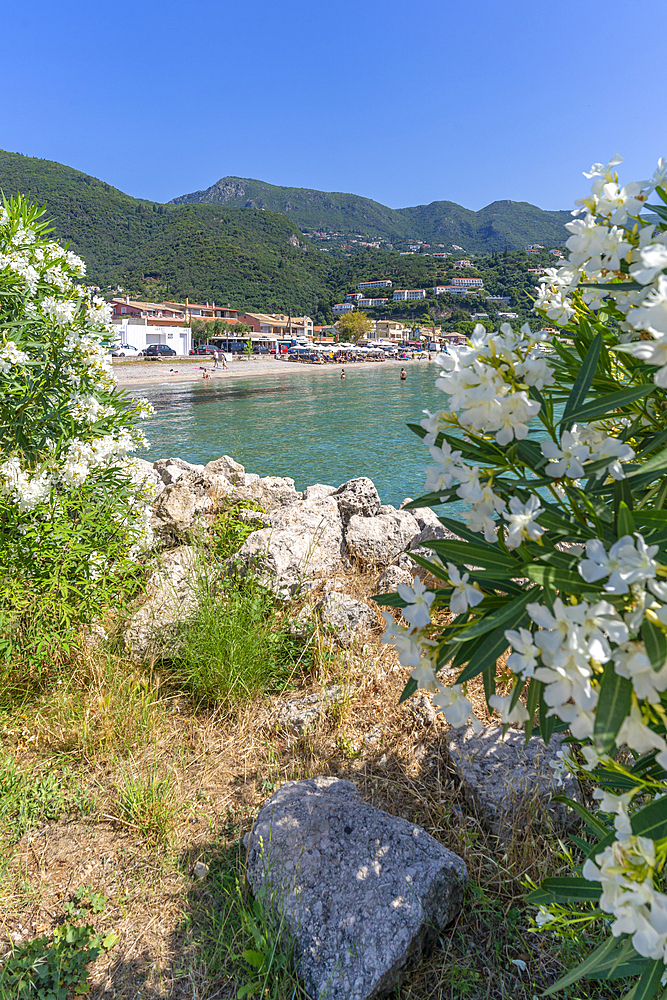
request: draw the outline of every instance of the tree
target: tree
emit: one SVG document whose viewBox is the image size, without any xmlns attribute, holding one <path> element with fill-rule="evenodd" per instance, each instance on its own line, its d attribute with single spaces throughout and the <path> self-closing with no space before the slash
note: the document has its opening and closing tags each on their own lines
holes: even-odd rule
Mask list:
<svg viewBox="0 0 667 1000">
<path fill-rule="evenodd" d="M 361 339 L 370 332 L 372 324 L 370 319 L 366 313 L 353 311 L 346 314 L 341 317 L 337 324 L 341 341 L 348 341 Z"/>
</svg>

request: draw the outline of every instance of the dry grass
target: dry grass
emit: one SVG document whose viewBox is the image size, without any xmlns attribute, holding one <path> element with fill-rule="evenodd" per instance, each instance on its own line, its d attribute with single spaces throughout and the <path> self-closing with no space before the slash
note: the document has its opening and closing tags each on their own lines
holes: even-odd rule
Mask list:
<svg viewBox="0 0 667 1000">
<path fill-rule="evenodd" d="M 409 672 L 398 665 L 393 649 L 379 643 L 383 623 L 379 615 L 376 629 L 349 649 L 334 649 L 319 628 L 314 633 L 310 691 L 332 681 L 342 685 L 344 696 L 307 732 L 297 737 L 276 723 L 279 698 L 267 696 L 228 711 L 196 709 L 185 693 L 175 691 L 165 669 L 139 670 L 121 657 L 94 650 L 83 651 L 59 676 L 59 682 L 29 707 L 0 719 L 1 745 L 26 774 L 32 767 L 61 776 L 65 805 L 60 821 L 44 821 L 17 843 L 0 840 L 0 946 L 49 931 L 62 918 L 63 904 L 81 884 L 107 896 L 109 903 L 95 924 L 120 936 L 117 946 L 92 966 L 92 997 L 138 998 L 235 997 L 244 975 L 244 963 L 233 956 L 244 947 L 243 851 L 239 841 L 268 795 L 284 782 L 323 774 L 352 779 L 366 801 L 420 825 L 465 860 L 471 876 L 467 900 L 455 924 L 446 931 L 430 959 L 414 971 L 396 996 L 406 1000 L 477 1000 L 508 997 L 529 1000 L 576 958 L 576 947 L 531 934 L 522 901 L 526 882 L 567 868 L 556 840 L 523 830 L 504 848 L 468 812 L 454 771 L 447 758 L 442 717 L 429 723 L 413 702 L 397 704 Z M 373 593 L 372 582 L 355 574 L 338 578 L 340 589 L 364 600 Z M 478 716 L 489 723 L 481 681 L 470 683 L 471 698 Z M 210 866 L 210 875 L 200 883 L 192 875 L 197 860 Z M 596 993 L 580 989 L 574 996 L 614 997 L 603 988 Z M 313 598 L 302 605 L 310 616 Z"/>
</svg>

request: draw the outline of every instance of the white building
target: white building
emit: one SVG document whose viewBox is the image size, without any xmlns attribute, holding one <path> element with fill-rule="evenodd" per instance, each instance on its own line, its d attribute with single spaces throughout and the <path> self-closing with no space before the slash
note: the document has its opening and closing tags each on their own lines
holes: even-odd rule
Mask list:
<svg viewBox="0 0 667 1000">
<path fill-rule="evenodd" d="M 333 307 L 333 314 L 339 315 L 347 313 L 353 311 L 356 307 L 354 303 L 350 302 L 346 302 L 342 303 L 336 304 Z"/>
<path fill-rule="evenodd" d="M 425 299 L 427 294 L 423 288 L 418 290 L 397 290 L 393 292 L 393 301 L 411 301 Z"/>
<path fill-rule="evenodd" d="M 360 298 L 357 302 L 358 308 L 375 308 L 387 304 L 388 300 L 387 298 Z"/>
<path fill-rule="evenodd" d="M 467 295 L 468 288 L 459 286 L 450 285 L 446 286 L 436 286 L 432 289 L 433 293 L 436 297 L 443 294 L 463 295 Z"/>
<path fill-rule="evenodd" d="M 148 346 L 156 344 L 164 344 L 172 348 L 178 356 L 187 356 L 192 346 L 191 331 L 189 327 L 181 326 L 163 326 L 149 325 L 146 319 L 133 317 L 127 319 L 114 321 L 112 325 L 120 344 L 134 347 L 139 351 L 145 350 Z"/>
<path fill-rule="evenodd" d="M 357 289 L 368 289 L 388 287 L 392 287 L 392 281 L 387 279 L 382 279 L 374 281 L 358 283 Z"/>
<path fill-rule="evenodd" d="M 356 302 L 359 300 L 363 299 L 363 293 L 359 292 L 354 292 L 346 295 L 345 300 L 347 302 Z"/>
<path fill-rule="evenodd" d="M 452 285 L 455 286 L 477 288 L 483 288 L 483 279 L 475 277 L 456 277 L 452 279 Z"/>
</svg>

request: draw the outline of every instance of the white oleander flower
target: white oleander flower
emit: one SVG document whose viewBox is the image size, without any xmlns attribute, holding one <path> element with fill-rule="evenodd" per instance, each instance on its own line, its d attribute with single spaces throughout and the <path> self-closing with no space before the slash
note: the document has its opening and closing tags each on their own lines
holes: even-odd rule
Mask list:
<svg viewBox="0 0 667 1000">
<path fill-rule="evenodd" d="M 583 462 L 589 459 L 590 451 L 588 446 L 580 443 L 577 436 L 570 431 L 562 431 L 560 447 L 554 442 L 549 440 L 541 442 L 541 452 L 549 460 L 545 470 L 547 475 L 557 478 L 569 477 L 577 480 L 584 476 Z"/>
<path fill-rule="evenodd" d="M 518 631 L 512 630 L 506 630 L 504 634 L 514 651 L 507 660 L 507 665 L 514 673 L 519 674 L 526 678 L 532 677 L 538 662 L 539 651 L 534 643 L 532 632 L 522 627 Z"/>
<path fill-rule="evenodd" d="M 509 512 L 503 511 L 503 518 L 509 523 L 509 530 L 506 542 L 509 549 L 517 548 L 525 540 L 539 540 L 546 529 L 537 523 L 535 519 L 543 511 L 538 496 L 532 495 L 524 505 L 516 496 L 509 499 Z"/>
<path fill-rule="evenodd" d="M 447 571 L 450 584 L 454 588 L 449 604 L 452 613 L 457 614 L 465 612 L 470 608 L 477 606 L 484 598 L 484 594 L 476 583 L 468 584 L 469 573 L 464 573 L 462 577 L 459 570 L 453 563 L 447 563 Z"/>
<path fill-rule="evenodd" d="M 401 599 L 407 602 L 407 606 L 402 609 L 401 613 L 404 619 L 415 628 L 422 629 L 430 624 L 430 609 L 435 597 L 435 593 L 427 589 L 418 576 L 414 576 L 412 588 L 405 584 L 398 584 L 397 591 Z"/>
<path fill-rule="evenodd" d="M 615 672 L 620 676 L 632 680 L 634 692 L 640 700 L 646 700 L 657 705 L 661 702 L 660 694 L 667 689 L 667 661 L 660 670 L 655 670 L 652 665 L 643 642 L 628 642 L 614 651 L 613 658 Z"/>
<path fill-rule="evenodd" d="M 495 694 L 489 698 L 488 702 L 489 706 L 497 711 L 500 715 L 502 724 L 519 725 L 523 725 L 529 718 L 529 713 L 523 704 L 518 699 L 515 705 L 511 708 L 512 695 L 502 696 Z"/>
<path fill-rule="evenodd" d="M 653 557 L 658 553 L 658 546 L 647 546 L 643 538 L 639 533 L 635 533 L 635 539 L 631 536 L 624 536 L 611 546 L 608 555 L 602 542 L 598 539 L 589 540 L 586 544 L 587 559 L 579 563 L 578 568 L 580 574 L 587 583 L 594 583 L 606 577 L 610 577 L 603 587 L 607 592 L 620 595 L 628 593 L 631 584 L 655 580 L 658 566 Z"/>
<path fill-rule="evenodd" d="M 474 731 L 479 732 L 483 728 L 482 723 L 472 714 L 472 705 L 468 698 L 462 693 L 462 687 L 459 683 L 449 687 L 440 688 L 433 697 L 433 703 L 443 714 L 448 723 L 454 728 L 459 728 L 467 724 L 470 717 Z"/>
</svg>

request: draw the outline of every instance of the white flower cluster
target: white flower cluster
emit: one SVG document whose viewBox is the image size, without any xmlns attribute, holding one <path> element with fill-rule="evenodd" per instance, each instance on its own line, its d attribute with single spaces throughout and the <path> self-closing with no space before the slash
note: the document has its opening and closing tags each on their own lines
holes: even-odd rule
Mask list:
<svg viewBox="0 0 667 1000">
<path fill-rule="evenodd" d="M 667 388 L 667 233 L 639 216 L 653 190 L 667 184 L 667 160 L 661 158 L 652 179 L 620 186 L 615 168 L 623 160 L 616 155 L 607 165 L 595 164 L 585 176 L 593 179 L 591 194 L 580 202 L 574 215 L 586 214 L 565 226 L 572 234 L 565 244 L 571 252 L 567 263 L 557 269 L 549 269 L 541 280 L 535 305 L 559 325 L 565 325 L 577 317 L 573 293 L 578 290 L 584 303 L 593 310 L 611 302 L 617 312 L 625 342 L 617 348 L 661 369 L 655 375 L 656 385 Z M 597 288 L 581 286 L 608 285 L 612 287 Z M 615 281 L 620 285 L 617 291 L 613 288 Z M 622 288 L 629 283 L 635 287 Z"/>
<path fill-rule="evenodd" d="M 29 356 L 26 352 L 19 350 L 14 342 L 10 340 L 5 342 L 0 348 L 0 374 L 4 374 L 9 373 L 14 366 L 19 366 L 23 365 L 30 360 Z"/>
<path fill-rule="evenodd" d="M 115 412 L 114 407 L 102 405 L 97 398 L 91 395 L 82 395 L 76 394 L 72 396 L 69 405 L 69 410 L 76 420 L 89 424 L 94 423 L 98 420 L 104 417 L 113 415 Z"/>
<path fill-rule="evenodd" d="M 487 434 L 494 434 L 498 444 L 507 445 L 514 439 L 523 440 L 528 432 L 528 423 L 540 410 L 540 403 L 530 398 L 526 389 L 533 386 L 539 389 L 553 382 L 553 370 L 536 346 L 544 335 L 532 333 L 526 323 L 518 334 L 505 322 L 498 333 L 488 334 L 481 324 L 476 325 L 467 347 L 451 346 L 435 358 L 444 370 L 435 384 L 450 396 L 451 411 L 439 414 L 439 421 L 457 422 L 460 427 Z"/>
<path fill-rule="evenodd" d="M 602 886 L 600 908 L 614 917 L 611 929 L 614 936 L 630 935 L 636 952 L 643 957 L 667 963 L 667 895 L 656 888 L 654 879 L 659 867 L 655 842 L 649 838 L 633 835 L 628 828 L 627 835 L 616 841 L 595 857 L 595 862 L 589 859 L 584 864 L 582 874 L 587 879 L 600 882 Z"/>
<path fill-rule="evenodd" d="M 607 462 L 592 475 L 599 476 L 609 475 L 617 481 L 626 477 L 621 463 L 631 461 L 635 456 L 634 450 L 618 438 L 610 436 L 599 422 L 586 425 L 573 425 L 571 429 L 561 432 L 560 446 L 549 440 L 541 442 L 542 454 L 549 460 L 545 470 L 547 474 L 555 478 L 567 477 L 580 480 L 586 473 L 586 463 Z"/>
<path fill-rule="evenodd" d="M 22 470 L 19 459 L 15 457 L 0 464 L 0 495 L 9 497 L 17 506 L 18 512 L 22 514 L 32 511 L 37 505 L 43 502 L 48 498 L 52 485 L 51 476 L 43 470 L 31 475 Z"/>
</svg>

